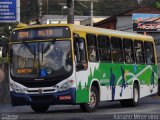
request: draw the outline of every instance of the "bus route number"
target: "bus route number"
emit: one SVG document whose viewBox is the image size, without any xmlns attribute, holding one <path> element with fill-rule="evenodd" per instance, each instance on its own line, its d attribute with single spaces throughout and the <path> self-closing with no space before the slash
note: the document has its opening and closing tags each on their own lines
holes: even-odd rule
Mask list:
<svg viewBox="0 0 160 120">
<path fill-rule="evenodd" d="M 19 38 L 27 38 L 29 35 L 30 34 L 26 31 L 22 31 L 24 32 L 19 32 L 18 35 Z"/>
</svg>

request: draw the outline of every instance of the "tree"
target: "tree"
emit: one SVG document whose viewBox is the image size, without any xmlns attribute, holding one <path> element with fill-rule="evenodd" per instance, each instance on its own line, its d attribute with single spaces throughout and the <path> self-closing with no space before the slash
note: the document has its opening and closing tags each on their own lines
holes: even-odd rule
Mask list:
<svg viewBox="0 0 160 120">
<path fill-rule="evenodd" d="M 156 2 L 155 5 L 155 7 L 160 9 L 160 2 Z"/>
<path fill-rule="evenodd" d="M 39 8 L 38 10 L 39 7 L 38 4 L 38 0 L 26 0 L 28 1 L 24 0 L 21 0 L 21 17 L 20 15 L 21 19 L 21 22 L 28 23 L 29 23 L 29 21 L 33 19 L 37 19 L 38 17 Z"/>
</svg>

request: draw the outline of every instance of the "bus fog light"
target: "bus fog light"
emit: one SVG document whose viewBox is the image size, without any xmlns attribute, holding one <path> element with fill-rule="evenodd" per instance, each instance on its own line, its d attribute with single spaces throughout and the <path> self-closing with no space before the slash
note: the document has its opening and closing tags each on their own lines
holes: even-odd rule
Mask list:
<svg viewBox="0 0 160 120">
<path fill-rule="evenodd" d="M 74 81 L 73 80 L 69 80 L 66 82 L 61 86 L 60 87 L 58 90 L 59 91 L 66 91 L 67 90 L 73 85 Z"/>
</svg>

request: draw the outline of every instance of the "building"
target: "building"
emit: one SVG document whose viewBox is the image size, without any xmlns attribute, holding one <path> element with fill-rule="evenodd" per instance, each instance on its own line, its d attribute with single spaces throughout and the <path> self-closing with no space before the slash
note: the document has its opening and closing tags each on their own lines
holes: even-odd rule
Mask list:
<svg viewBox="0 0 160 120">
<path fill-rule="evenodd" d="M 57 23 L 63 24 L 67 23 L 67 16 L 65 15 L 44 15 L 42 19 L 42 23 L 45 24 L 59 24 Z M 74 23 L 78 25 L 90 25 L 90 16 L 75 16 L 74 19 Z M 94 24 L 96 22 L 98 22 L 105 19 L 109 17 L 110 16 L 94 16 L 93 19 Z"/>
<path fill-rule="evenodd" d="M 100 27 L 110 29 L 114 29 L 123 31 L 134 32 L 133 29 L 132 14 L 137 13 L 155 14 L 160 14 L 160 9 L 153 8 L 149 7 L 144 7 L 146 6 L 142 7 L 132 10 L 128 11 L 127 11 L 123 13 L 113 16 L 107 18 L 94 24 L 95 27 Z"/>
</svg>

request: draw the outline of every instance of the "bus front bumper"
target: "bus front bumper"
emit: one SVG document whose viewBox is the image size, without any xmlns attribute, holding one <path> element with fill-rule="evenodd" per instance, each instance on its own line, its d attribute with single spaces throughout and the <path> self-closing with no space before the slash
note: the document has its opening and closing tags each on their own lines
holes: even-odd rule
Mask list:
<svg viewBox="0 0 160 120">
<path fill-rule="evenodd" d="M 13 106 L 28 105 L 48 105 L 63 104 L 67 104 L 74 105 L 76 102 L 76 88 L 72 88 L 66 91 L 53 93 L 37 94 L 31 94 L 17 93 L 13 91 L 10 92 L 11 98 L 11 102 Z"/>
</svg>

